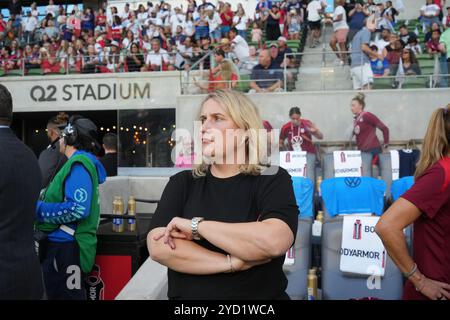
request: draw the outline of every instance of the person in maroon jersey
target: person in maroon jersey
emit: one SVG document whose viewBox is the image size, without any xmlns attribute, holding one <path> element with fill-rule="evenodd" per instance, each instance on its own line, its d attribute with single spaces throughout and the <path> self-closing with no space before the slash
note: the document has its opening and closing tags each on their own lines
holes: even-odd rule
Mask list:
<svg viewBox="0 0 450 320">
<path fill-rule="evenodd" d="M 380 237 L 392 259 L 407 279 L 403 293 L 403 300 L 421 300 L 425 299 L 440 300 L 450 300 L 450 157 L 450 104 L 444 108 L 440 108 L 432 114 L 423 143 L 422 154 L 416 169 L 414 185 L 383 214 L 376 226 L 375 230 Z M 414 257 L 410 257 L 402 230 L 412 223 L 414 223 L 413 235 Z"/>
<path fill-rule="evenodd" d="M 389 142 L 389 131 L 388 127 L 373 114 L 364 110 L 365 108 L 365 94 L 359 93 L 352 99 L 351 106 L 351 110 L 354 115 L 353 131 L 352 135 L 356 136 L 357 149 L 372 154 L 376 164 L 378 154 L 382 153 L 384 149 L 387 149 Z M 383 149 L 382 147 L 376 135 L 376 129 L 378 128 L 382 131 L 384 140 Z"/>
<path fill-rule="evenodd" d="M 315 148 L 313 144 L 312 137 L 313 136 L 320 140 L 323 139 L 323 135 L 315 125 L 311 121 L 301 118 L 301 112 L 298 107 L 294 107 L 290 109 L 289 114 L 291 121 L 285 124 L 282 128 L 280 134 L 280 141 L 279 143 L 281 151 L 304 151 L 315 154 L 316 152 Z"/>
</svg>

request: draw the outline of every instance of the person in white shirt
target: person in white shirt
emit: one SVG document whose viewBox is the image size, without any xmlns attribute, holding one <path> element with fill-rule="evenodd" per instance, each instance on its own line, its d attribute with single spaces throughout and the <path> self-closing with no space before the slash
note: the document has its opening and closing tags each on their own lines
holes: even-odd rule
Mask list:
<svg viewBox="0 0 450 320">
<path fill-rule="evenodd" d="M 49 4 L 46 8 L 46 15 L 49 14 L 50 14 L 54 17 L 57 17 L 58 11 L 58 6 L 54 5 L 54 0 L 49 0 Z"/>
<path fill-rule="evenodd" d="M 149 18 L 148 13 L 143 5 L 140 5 L 139 8 L 137 16 L 138 22 L 141 24 L 145 24 L 148 18 Z"/>
<path fill-rule="evenodd" d="M 185 23 L 186 19 L 186 17 L 182 12 L 180 8 L 181 7 L 175 7 L 175 13 L 171 15 L 170 19 L 171 31 L 173 37 L 176 33 L 176 30 L 178 26 L 179 26 L 183 27 Z"/>
<path fill-rule="evenodd" d="M 435 22 L 439 24 L 440 24 L 440 20 L 439 18 L 440 12 L 440 8 L 436 4 L 435 5 L 433 0 L 427 0 L 425 5 L 421 7 L 421 15 L 422 19 L 421 19 L 424 31 L 425 32 L 427 31 L 426 30 L 430 29 L 432 24 Z"/>
<path fill-rule="evenodd" d="M 186 21 L 183 27 L 185 35 L 192 38 L 194 36 L 195 32 L 195 27 L 194 23 L 193 16 L 192 12 L 188 12 L 186 16 Z"/>
<path fill-rule="evenodd" d="M 249 57 L 249 47 L 246 41 L 242 36 L 238 35 L 238 30 L 234 27 L 229 31 L 229 36 L 231 40 L 232 51 L 239 61 L 243 61 Z"/>
<path fill-rule="evenodd" d="M 240 7 L 237 12 L 237 13 L 233 18 L 233 26 L 237 29 L 238 33 L 242 38 L 247 39 L 247 32 L 249 21 L 248 17 L 245 14 L 244 8 Z"/>
<path fill-rule="evenodd" d="M 147 28 L 150 24 L 150 22 L 154 25 L 163 25 L 163 21 L 159 18 L 157 17 L 157 13 L 154 11 L 153 11 L 150 16 L 145 20 L 144 24 Z M 139 17 L 139 13 L 138 15 L 138 19 L 140 22 Z"/>
<path fill-rule="evenodd" d="M 163 69 L 163 64 L 167 65 L 169 62 L 169 56 L 166 50 L 162 49 L 161 48 L 161 44 L 159 40 L 160 39 L 154 39 L 151 41 L 152 49 L 149 53 L 148 52 L 143 72 L 144 71 L 162 71 Z M 171 70 L 174 70 L 173 66 Z"/>
<path fill-rule="evenodd" d="M 142 50 L 146 53 L 150 51 L 151 51 L 151 44 L 149 38 L 147 34 L 146 33 L 143 37 L 142 42 L 142 47 L 141 45 Z"/>
<path fill-rule="evenodd" d="M 31 12 L 32 16 L 36 17 L 37 19 L 39 14 L 39 13 L 37 9 L 37 5 L 36 2 L 33 2 L 31 5 Z"/>
<path fill-rule="evenodd" d="M 127 23 L 131 16 L 130 7 L 130 6 L 127 2 L 124 8 L 124 10 L 119 16 L 121 17 L 123 25 L 126 26 Z"/>
<path fill-rule="evenodd" d="M 27 44 L 28 43 L 33 42 L 34 38 L 34 33 L 39 23 L 36 17 L 32 15 L 31 11 L 29 11 L 26 18 L 22 20 L 22 24 L 24 32 L 24 38 Z"/>
<path fill-rule="evenodd" d="M 336 7 L 333 16 L 333 28 L 334 32 L 331 38 L 330 42 L 330 46 L 335 53 L 337 57 L 337 64 L 344 65 L 347 60 L 347 54 L 344 52 L 347 51 L 346 45 L 347 37 L 349 31 L 349 27 L 347 23 L 346 12 L 343 6 L 345 4 L 345 0 L 336 0 Z"/>
<path fill-rule="evenodd" d="M 313 0 L 307 5 L 308 19 L 308 24 L 310 32 L 309 39 L 309 48 L 313 48 L 320 43 L 321 29 L 321 17 L 320 15 L 323 11 L 324 7 L 324 3 L 319 0 Z"/>
<path fill-rule="evenodd" d="M 382 29 L 381 34 L 382 35 L 369 45 L 373 45 L 372 44 L 376 46 L 378 50 L 378 53 L 383 61 L 386 56 L 387 56 L 387 52 L 388 51 L 384 50 L 390 43 L 391 33 L 390 29 Z"/>
<path fill-rule="evenodd" d="M 207 6 L 206 9 L 206 21 L 208 22 L 209 30 L 209 34 L 212 43 L 217 43 L 220 41 L 221 37 L 221 30 L 220 28 L 222 21 L 218 12 L 214 11 L 214 8 L 211 6 Z"/>
</svg>

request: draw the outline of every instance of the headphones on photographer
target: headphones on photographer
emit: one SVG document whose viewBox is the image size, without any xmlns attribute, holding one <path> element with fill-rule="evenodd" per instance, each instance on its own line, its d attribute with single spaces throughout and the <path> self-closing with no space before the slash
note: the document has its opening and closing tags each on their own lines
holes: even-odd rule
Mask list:
<svg viewBox="0 0 450 320">
<path fill-rule="evenodd" d="M 78 136 L 78 131 L 76 125 L 76 120 L 74 121 L 72 117 L 71 118 L 68 123 L 68 124 L 64 129 L 62 133 L 62 136 L 66 145 L 71 146 L 72 146 L 76 143 Z"/>
<path fill-rule="evenodd" d="M 83 137 L 83 138 L 91 141 L 94 145 L 99 143 L 96 143 L 97 137 L 97 128 L 95 124 L 89 119 L 78 115 L 73 115 L 69 120 L 67 125 L 62 132 L 62 137 L 66 145 L 71 146 L 75 145 L 79 139 Z"/>
</svg>

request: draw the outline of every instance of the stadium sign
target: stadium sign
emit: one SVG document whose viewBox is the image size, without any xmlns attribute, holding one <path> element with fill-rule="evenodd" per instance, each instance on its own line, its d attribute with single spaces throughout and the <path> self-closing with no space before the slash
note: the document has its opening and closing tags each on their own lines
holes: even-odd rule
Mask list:
<svg viewBox="0 0 450 320">
<path fill-rule="evenodd" d="M 12 92 L 15 112 L 44 111 L 57 111 L 62 110 L 67 111 L 133 109 L 172 108 L 176 105 L 178 96 L 181 91 L 179 73 L 166 72 L 165 75 L 148 73 L 101 75 L 76 75 L 64 76 L 20 77 L 8 78 L 1 82 Z"/>
</svg>

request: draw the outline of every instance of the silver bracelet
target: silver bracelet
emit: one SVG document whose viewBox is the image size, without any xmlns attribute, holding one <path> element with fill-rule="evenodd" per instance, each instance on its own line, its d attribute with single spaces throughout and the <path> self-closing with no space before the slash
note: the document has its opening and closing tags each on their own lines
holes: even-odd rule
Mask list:
<svg viewBox="0 0 450 320">
<path fill-rule="evenodd" d="M 417 271 L 417 265 L 415 262 L 414 265 L 411 271 L 407 273 L 403 273 L 403 276 L 408 279 Z"/>
</svg>

